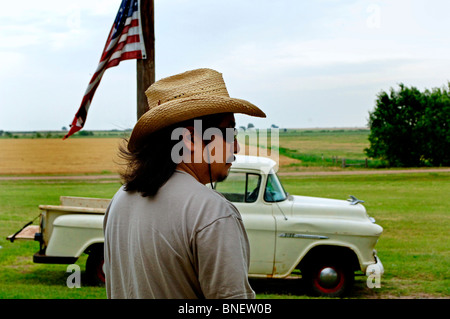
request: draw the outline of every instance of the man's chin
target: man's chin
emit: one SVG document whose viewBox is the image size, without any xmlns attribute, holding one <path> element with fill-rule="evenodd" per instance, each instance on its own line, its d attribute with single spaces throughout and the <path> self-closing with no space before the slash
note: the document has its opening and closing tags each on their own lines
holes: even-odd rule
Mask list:
<svg viewBox="0 0 450 319">
<path fill-rule="evenodd" d="M 231 165 L 233 161 L 234 162 L 236 159 L 236 158 L 233 154 L 233 157 L 232 157 L 228 159 L 227 159 L 226 163 Z"/>
<path fill-rule="evenodd" d="M 228 168 L 226 172 L 227 173 L 222 174 L 217 178 L 217 182 L 221 182 L 225 180 L 228 176 L 230 171 L 230 168 Z"/>
</svg>

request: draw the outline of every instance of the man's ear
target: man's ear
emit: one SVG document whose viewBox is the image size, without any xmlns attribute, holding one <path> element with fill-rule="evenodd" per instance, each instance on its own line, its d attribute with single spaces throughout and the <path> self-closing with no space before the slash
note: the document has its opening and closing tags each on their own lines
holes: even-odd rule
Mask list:
<svg viewBox="0 0 450 319">
<path fill-rule="evenodd" d="M 184 129 L 183 128 L 182 139 L 184 144 L 188 150 L 192 153 L 194 152 L 194 143 L 195 139 L 194 135 L 194 128 L 192 127 L 188 127 Z"/>
</svg>

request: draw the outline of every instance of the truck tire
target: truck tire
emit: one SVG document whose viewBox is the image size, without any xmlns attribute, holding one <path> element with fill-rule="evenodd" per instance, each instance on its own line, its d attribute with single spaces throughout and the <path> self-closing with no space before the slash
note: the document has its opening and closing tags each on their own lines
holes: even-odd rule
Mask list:
<svg viewBox="0 0 450 319">
<path fill-rule="evenodd" d="M 307 266 L 302 272 L 302 276 L 308 290 L 312 294 L 316 296 L 337 297 L 342 297 L 350 290 L 353 285 L 354 279 L 354 274 L 352 268 L 346 264 L 331 260 L 325 260 L 323 261 L 318 261 Z"/>
<path fill-rule="evenodd" d="M 103 245 L 102 245 L 90 250 L 88 258 L 86 262 L 86 273 L 87 281 L 89 285 L 98 286 L 103 286 L 105 283 L 105 276 L 103 268 L 104 262 Z"/>
</svg>

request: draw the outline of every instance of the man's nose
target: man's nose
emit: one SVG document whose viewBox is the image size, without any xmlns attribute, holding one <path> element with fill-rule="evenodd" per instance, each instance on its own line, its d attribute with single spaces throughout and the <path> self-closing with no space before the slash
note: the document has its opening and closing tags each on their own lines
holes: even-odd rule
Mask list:
<svg viewBox="0 0 450 319">
<path fill-rule="evenodd" d="M 234 145 L 234 154 L 240 153 L 239 152 L 240 150 L 240 146 L 238 141 L 237 140 L 236 138 Z"/>
</svg>

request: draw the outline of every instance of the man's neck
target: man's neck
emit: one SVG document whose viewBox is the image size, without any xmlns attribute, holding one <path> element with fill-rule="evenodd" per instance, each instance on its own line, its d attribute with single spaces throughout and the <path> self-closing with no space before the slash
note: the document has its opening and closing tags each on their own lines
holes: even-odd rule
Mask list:
<svg viewBox="0 0 450 319">
<path fill-rule="evenodd" d="M 183 162 L 182 162 L 177 165 L 176 170 L 179 170 L 187 173 L 194 177 L 196 180 L 203 184 L 205 184 L 209 183 L 209 175 L 204 175 L 206 174 L 202 172 L 204 171 L 202 164 L 187 164 Z"/>
</svg>

